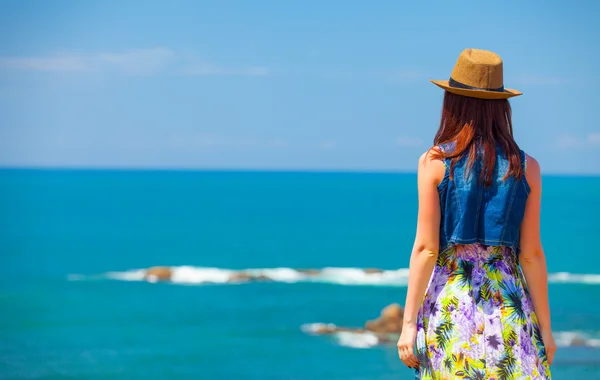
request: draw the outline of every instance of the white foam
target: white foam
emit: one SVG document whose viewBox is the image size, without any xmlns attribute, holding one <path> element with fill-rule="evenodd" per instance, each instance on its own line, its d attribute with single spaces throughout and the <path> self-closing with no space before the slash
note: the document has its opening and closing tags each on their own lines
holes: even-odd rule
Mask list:
<svg viewBox="0 0 600 380">
<path fill-rule="evenodd" d="M 378 345 L 380 342 L 377 336 L 369 332 L 340 331 L 326 335 L 328 335 L 334 338 L 334 340 L 340 345 L 355 348 L 370 348 Z M 312 323 L 310 324 L 305 324 L 300 327 L 302 331 L 308 334 L 317 335 L 319 331 L 332 330 L 337 326 L 334 324 Z"/>
<path fill-rule="evenodd" d="M 304 271 L 284 267 L 278 268 L 254 268 L 237 270 L 208 267 L 180 266 L 168 267 L 171 271 L 170 282 L 178 284 L 194 284 L 244 282 L 244 278 L 231 281 L 232 275 L 246 274 L 259 279 L 267 279 L 271 281 L 287 283 L 310 282 L 331 283 L 345 285 L 376 285 L 399 286 L 407 285 L 408 269 L 390 270 L 373 273 L 365 273 L 361 268 L 324 268 L 316 274 L 309 274 Z M 70 281 L 102 278 L 123 281 L 139 281 L 158 282 L 158 278 L 152 275 L 146 276 L 146 269 L 134 269 L 129 271 L 117 272 L 108 272 L 101 275 L 88 276 L 72 274 L 67 277 Z"/>
<path fill-rule="evenodd" d="M 379 344 L 379 339 L 374 334 L 368 333 L 342 332 L 334 334 L 334 336 L 340 345 L 348 347 L 357 348 L 370 348 L 375 346 Z"/>
<path fill-rule="evenodd" d="M 405 268 L 368 272 L 361 268 L 325 267 L 312 274 L 305 271 L 285 267 L 275 268 L 254 268 L 237 270 L 209 267 L 181 266 L 169 267 L 172 272 L 170 283 L 193 285 L 211 283 L 216 284 L 249 282 L 242 277 L 235 281 L 231 281 L 232 275 L 246 274 L 258 279 L 267 279 L 271 281 L 286 283 L 308 282 L 327 283 L 350 286 L 360 285 L 401 287 L 407 285 L 409 270 Z M 128 271 L 118 272 L 110 272 L 99 275 L 89 276 L 74 274 L 68 276 L 68 280 L 75 281 L 104 278 L 123 281 L 139 281 L 158 282 L 158 278 L 151 276 L 145 277 L 146 269 L 133 269 Z M 549 274 L 549 282 L 560 284 L 577 284 L 600 285 L 600 274 L 582 274 L 563 272 Z"/>
<path fill-rule="evenodd" d="M 600 348 L 600 332 L 568 331 L 561 331 L 552 333 L 558 347 L 581 347 Z M 390 343 L 380 341 L 376 335 L 367 331 L 341 331 L 322 335 L 327 335 L 333 337 L 338 344 L 349 347 L 358 348 L 368 348 L 376 346 L 383 343 Z M 319 335 L 319 332 L 328 330 L 331 331 L 337 327 L 335 324 L 318 323 L 303 324 L 300 329 L 306 333 L 312 335 Z"/>
<path fill-rule="evenodd" d="M 549 282 L 554 283 L 570 283 L 593 284 L 600 284 L 600 274 L 585 274 L 562 272 L 558 272 L 549 274 L 548 278 Z"/>
<path fill-rule="evenodd" d="M 595 333 L 579 331 L 564 331 L 562 332 L 554 332 L 553 335 L 557 346 L 561 347 L 578 346 L 584 346 L 591 347 L 600 348 L 600 333 Z"/>
<path fill-rule="evenodd" d="M 116 280 L 129 281 L 139 281 L 143 280 L 146 272 L 144 269 L 136 269 L 123 272 L 108 272 L 104 274 L 104 277 Z"/>
<path fill-rule="evenodd" d="M 294 269 L 290 268 L 273 268 L 271 269 L 268 268 L 264 269 L 251 269 L 240 271 L 247 273 L 257 276 L 265 276 L 269 278 L 274 281 L 292 283 L 301 281 L 306 280 L 306 275 Z"/>
<path fill-rule="evenodd" d="M 323 323 L 312 323 L 308 324 L 305 324 L 301 326 L 301 330 L 306 333 L 311 334 L 315 334 L 319 331 L 321 331 L 324 329 L 332 329 L 336 327 L 336 325 L 331 323 L 327 324 Z"/>
<path fill-rule="evenodd" d="M 343 285 L 372 285 L 405 286 L 408 280 L 408 269 L 403 268 L 396 270 L 386 270 L 381 272 L 367 273 L 361 268 L 338 268 L 326 267 L 328 268 L 323 268 L 320 274 L 312 278 L 313 281 L 318 282 L 325 282 Z"/>
<path fill-rule="evenodd" d="M 189 266 L 173 267 L 172 269 L 171 282 L 176 283 L 185 284 L 222 283 L 227 282 L 230 276 L 235 271 L 216 268 L 202 268 Z"/>
</svg>

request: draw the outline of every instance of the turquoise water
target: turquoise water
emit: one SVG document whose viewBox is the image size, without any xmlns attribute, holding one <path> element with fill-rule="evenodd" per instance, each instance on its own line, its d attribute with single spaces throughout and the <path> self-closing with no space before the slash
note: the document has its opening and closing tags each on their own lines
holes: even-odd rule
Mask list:
<svg viewBox="0 0 600 380">
<path fill-rule="evenodd" d="M 317 336 L 307 333 L 312 323 L 332 323 L 342 326 L 361 326 L 389 303 L 405 301 L 406 269 L 414 237 L 416 210 L 416 178 L 415 174 L 175 171 L 1 170 L 0 175 L 0 307 L 0 378 L 70 379 L 412 379 L 411 372 L 399 362 L 394 347 L 372 346 L 360 336 Z M 600 379 L 600 256 L 596 252 L 595 238 L 600 232 L 600 178 L 548 177 L 544 178 L 542 234 L 548 260 L 553 323 L 560 345 L 553 368 L 554 379 Z M 225 284 L 222 280 L 231 270 L 260 269 L 278 281 L 266 283 Z M 173 283 L 141 282 L 139 269 L 158 265 L 174 266 Z M 311 281 L 298 275 L 297 268 L 331 268 Z M 368 278 L 353 268 L 377 267 L 388 271 Z M 571 346 L 571 337 L 577 337 L 585 346 Z"/>
</svg>

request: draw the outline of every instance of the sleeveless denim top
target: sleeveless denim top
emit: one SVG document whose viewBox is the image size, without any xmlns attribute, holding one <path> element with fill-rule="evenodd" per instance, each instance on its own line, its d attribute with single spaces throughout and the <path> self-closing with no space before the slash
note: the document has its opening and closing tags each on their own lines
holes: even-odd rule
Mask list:
<svg viewBox="0 0 600 380">
<path fill-rule="evenodd" d="M 520 229 L 524 214 L 526 201 L 529 194 L 530 188 L 525 178 L 525 153 L 520 149 L 521 162 L 523 169 L 523 175 L 521 181 L 512 176 L 503 181 L 508 168 L 508 160 L 501 148 L 496 146 L 496 162 L 493 174 L 492 184 L 486 188 L 484 181 L 479 182 L 479 176 L 482 166 L 481 160 L 476 159 L 469 173 L 465 176 L 466 164 L 468 160 L 468 154 L 464 155 L 454 166 L 453 180 L 449 179 L 450 159 L 445 159 L 446 172 L 444 178 L 438 187 L 441 210 L 440 237 L 440 253 L 453 244 L 468 244 L 479 243 L 485 245 L 510 247 L 518 255 L 520 251 L 519 243 L 520 237 Z M 454 144 L 444 144 L 439 147 L 445 151 L 452 151 Z"/>
</svg>

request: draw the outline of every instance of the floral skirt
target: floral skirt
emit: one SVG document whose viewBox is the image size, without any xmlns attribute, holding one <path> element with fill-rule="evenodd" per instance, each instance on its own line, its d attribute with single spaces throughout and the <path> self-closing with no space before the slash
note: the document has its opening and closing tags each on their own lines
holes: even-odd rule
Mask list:
<svg viewBox="0 0 600 380">
<path fill-rule="evenodd" d="M 416 371 L 416 379 L 468 379 L 472 380 L 532 379 L 551 379 L 550 372 L 540 330 L 529 293 L 515 254 L 510 248 L 499 246 L 485 246 L 477 244 L 451 246 L 439 255 L 417 319 L 416 353 L 421 365 Z"/>
</svg>

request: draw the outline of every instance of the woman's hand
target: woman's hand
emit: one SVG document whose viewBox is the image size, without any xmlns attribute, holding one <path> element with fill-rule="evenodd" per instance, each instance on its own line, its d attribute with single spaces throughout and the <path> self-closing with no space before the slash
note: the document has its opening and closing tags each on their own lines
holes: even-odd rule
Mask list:
<svg viewBox="0 0 600 380">
<path fill-rule="evenodd" d="M 414 347 L 417 333 L 417 329 L 415 325 L 404 325 L 400 336 L 397 344 L 398 352 L 400 358 L 404 364 L 411 368 L 418 368 L 419 362 L 414 354 Z"/>
<path fill-rule="evenodd" d="M 543 330 L 545 331 L 541 331 L 543 342 L 546 352 L 548 361 L 548 365 L 551 365 L 553 361 L 554 355 L 556 351 L 556 344 L 553 337 L 552 332 L 551 330 Z"/>
</svg>

